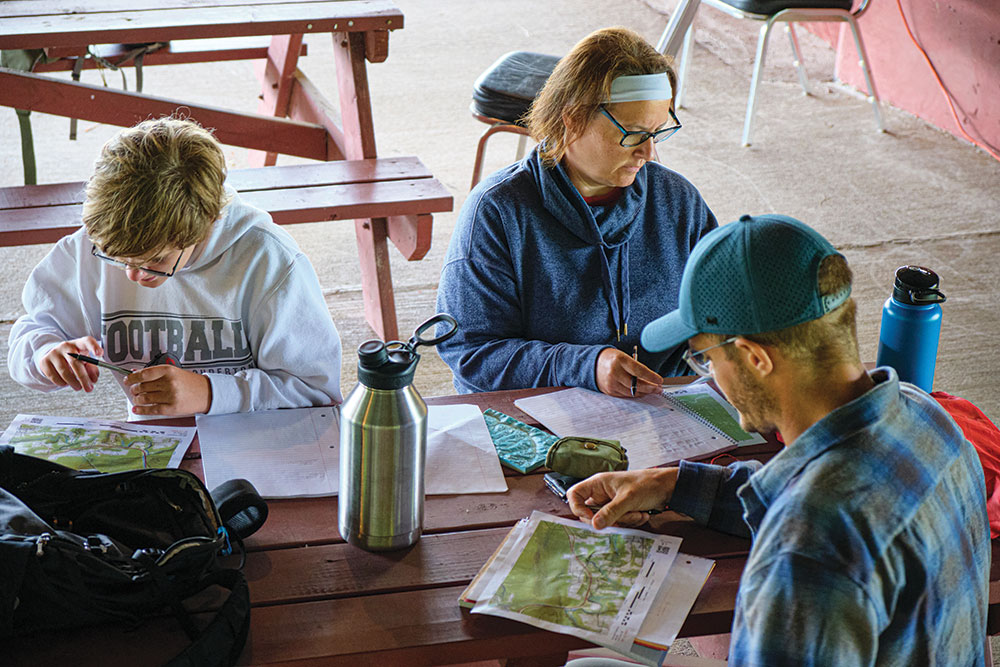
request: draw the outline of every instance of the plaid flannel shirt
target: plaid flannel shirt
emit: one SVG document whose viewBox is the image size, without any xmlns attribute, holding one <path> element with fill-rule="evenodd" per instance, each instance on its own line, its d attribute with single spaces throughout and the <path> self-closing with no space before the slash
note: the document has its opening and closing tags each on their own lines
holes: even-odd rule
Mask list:
<svg viewBox="0 0 1000 667">
<path fill-rule="evenodd" d="M 876 387 L 817 422 L 764 466 L 747 461 L 725 467 L 683 462 L 671 506 L 706 525 L 735 534 L 752 534 L 753 544 L 742 578 L 736 605 L 729 660 L 731 665 L 983 665 L 990 562 L 990 543 L 982 468 L 975 450 L 944 410 L 924 392 L 899 381 L 894 370 L 882 367 L 871 374 Z"/>
</svg>

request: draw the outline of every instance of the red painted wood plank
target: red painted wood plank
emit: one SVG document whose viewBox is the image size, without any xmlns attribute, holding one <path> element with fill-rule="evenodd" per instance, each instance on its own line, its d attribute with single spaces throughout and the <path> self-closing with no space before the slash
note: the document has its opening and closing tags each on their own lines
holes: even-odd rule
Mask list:
<svg viewBox="0 0 1000 667">
<path fill-rule="evenodd" d="M 452 196 L 435 179 L 416 179 L 373 184 L 365 183 L 346 185 L 246 192 L 242 198 L 252 205 L 270 212 L 277 224 L 291 224 L 332 220 L 360 219 L 375 215 L 406 215 L 450 211 L 453 206 Z M 80 225 L 82 205 L 72 204 L 37 208 L 21 208 L 0 212 L 0 246 L 23 245 L 54 242 L 63 236 L 74 232 Z"/>
<path fill-rule="evenodd" d="M 366 160 L 338 161 L 297 165 L 274 166 L 266 169 L 243 169 L 229 171 L 228 180 L 238 191 L 261 190 L 279 188 L 288 188 L 394 180 L 432 178 L 431 171 L 415 156 L 395 156 Z"/>
<path fill-rule="evenodd" d="M 569 516 L 568 507 L 545 487 L 541 475 L 506 477 L 509 492 L 444 496 L 428 496 L 425 503 L 424 534 L 430 534 L 465 530 L 509 527 L 535 510 Z M 337 498 L 331 497 L 319 499 L 288 499 L 269 502 L 269 519 L 260 531 L 246 541 L 250 550 L 281 549 L 306 545 L 342 543 L 337 526 Z"/>
<path fill-rule="evenodd" d="M 510 527 L 480 530 L 465 530 L 440 534 L 426 534 L 410 549 L 394 552 L 370 553 L 345 543 L 255 552 L 248 555 L 245 572 L 251 585 L 251 597 L 253 606 L 264 606 L 389 593 L 468 584 L 500 544 Z M 734 598 L 747 554 L 746 550 L 737 556 L 716 559 L 716 567 L 693 608 L 694 613 L 732 612 Z M 686 543 L 682 543 L 682 557 L 692 552 Z M 214 608 L 214 599 L 207 607 L 197 607 L 201 610 Z"/>
<path fill-rule="evenodd" d="M 0 213 L 9 209 L 79 203 L 83 203 L 85 182 L 73 182 L 53 184 L 0 187 Z"/>
<path fill-rule="evenodd" d="M 131 126 L 146 118 L 173 114 L 179 108 L 206 127 L 216 128 L 216 137 L 225 144 L 276 151 L 285 154 L 317 159 L 326 158 L 325 142 L 326 131 L 321 127 L 296 121 L 235 112 L 208 106 L 202 106 L 171 99 L 110 89 L 99 86 L 55 79 L 43 76 L 0 68 L 0 105 L 26 109 L 126 127 Z"/>
<path fill-rule="evenodd" d="M 269 212 L 278 224 L 289 224 L 344 219 L 360 219 L 369 216 L 386 216 L 449 211 L 453 206 L 452 197 L 439 182 L 433 179 L 415 179 L 374 183 L 361 183 L 342 186 L 324 186 L 277 190 L 264 190 L 244 193 L 242 197 L 248 203 Z"/>
<path fill-rule="evenodd" d="M 202 44 L 212 41 L 222 42 L 237 41 L 244 41 L 246 38 L 221 38 L 217 40 L 181 40 L 171 43 L 170 47 L 146 54 L 143 60 L 144 67 L 165 65 L 262 59 L 267 57 L 267 48 L 266 44 L 256 45 L 227 45 L 223 49 L 221 43 L 219 48 L 180 48 L 181 46 L 195 43 Z M 54 62 L 36 65 L 32 72 L 38 73 L 57 71 L 72 71 L 76 61 L 68 58 L 61 58 Z M 114 62 L 128 51 L 118 45 L 105 45 L 97 51 L 102 57 Z M 97 62 L 92 58 L 84 58 L 83 69 L 97 69 Z M 299 56 L 306 56 L 308 51 L 306 44 L 302 44 Z M 134 59 L 119 66 L 126 67 L 134 67 Z M 249 40 L 259 41 L 256 37 Z"/>
<path fill-rule="evenodd" d="M 387 30 L 379 30 L 365 33 L 365 56 L 368 61 L 372 63 L 380 63 L 385 61 L 388 56 L 388 46 L 389 34 Z"/>
<path fill-rule="evenodd" d="M 341 120 L 345 143 L 344 152 L 348 159 L 376 158 L 376 147 L 366 67 L 364 57 L 364 35 L 353 33 L 333 33 L 334 53 L 341 111 Z"/>
<path fill-rule="evenodd" d="M 388 236 L 404 258 L 410 261 L 416 261 L 424 258 L 429 250 L 432 242 L 433 221 L 431 215 L 410 215 L 388 217 L 387 230 Z"/>
<path fill-rule="evenodd" d="M 591 645 L 571 636 L 549 633 L 515 621 L 471 614 L 457 606 L 457 597 L 463 587 L 448 587 L 422 592 L 411 592 L 327 601 L 253 608 L 248 643 L 237 664 L 315 666 L 435 665 L 490 659 L 562 655 L 557 661 L 537 664 L 563 664 L 566 651 Z M 5 641 L 4 656 L 16 665 L 66 664 L 82 667 L 109 667 L 163 664 L 189 642 L 171 617 L 145 623 L 138 632 L 112 625 L 9 639 Z M 202 627 L 211 616 L 200 613 L 196 618 Z"/>
<path fill-rule="evenodd" d="M 395 30 L 403 27 L 403 14 L 389 0 L 344 0 L 323 2 L 304 2 L 254 5 L 243 7 L 186 7 L 135 11 L 107 12 L 47 16 L 43 20 L 36 16 L 6 18 L 0 24 L 0 49 L 43 48 L 49 46 L 78 46 L 107 43 L 135 43 L 234 36 L 337 32 L 363 33 L 372 30 Z"/>
<path fill-rule="evenodd" d="M 6 0 L 0 3 L 0 19 L 18 16 L 57 16 L 67 14 L 85 14 L 92 13 L 145 11 L 172 8 L 205 7 L 220 7 L 243 8 L 261 5 L 300 4 L 308 2 L 329 2 L 329 0 L 85 0 Z"/>
<path fill-rule="evenodd" d="M 346 153 L 344 138 L 340 122 L 340 113 L 338 108 L 327 100 L 321 92 L 301 70 L 296 70 L 289 105 L 288 116 L 295 120 L 322 125 L 327 131 L 327 142 L 326 147 L 328 160 L 344 160 Z"/>
<path fill-rule="evenodd" d="M 396 592 L 446 586 L 465 586 L 472 580 L 509 532 L 508 527 L 423 536 L 412 548 L 394 552 L 369 553 L 347 543 L 294 549 L 283 549 L 252 553 L 248 556 L 244 571 L 251 584 L 251 601 L 255 607 Z"/>
<path fill-rule="evenodd" d="M 273 166 L 267 169 L 240 169 L 229 171 L 227 182 L 240 192 L 259 190 L 347 184 L 365 182 L 428 178 L 432 177 L 431 171 L 415 156 L 400 156 L 357 161 L 341 161 L 294 165 Z M 0 212 L 9 209 L 83 203 L 85 182 L 21 186 L 0 187 Z"/>
<path fill-rule="evenodd" d="M 258 110 L 259 114 L 281 117 L 287 117 L 294 74 L 302 43 L 302 34 L 274 35 L 267 52 L 267 59 L 255 68 L 262 86 Z M 270 151 L 250 151 L 248 163 L 252 166 L 272 166 L 276 164 L 277 153 Z"/>
</svg>

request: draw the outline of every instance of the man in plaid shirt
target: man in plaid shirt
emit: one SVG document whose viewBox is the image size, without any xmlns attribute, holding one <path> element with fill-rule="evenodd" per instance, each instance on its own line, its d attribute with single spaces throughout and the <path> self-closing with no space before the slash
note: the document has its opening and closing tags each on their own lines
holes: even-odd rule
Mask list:
<svg viewBox="0 0 1000 667">
<path fill-rule="evenodd" d="M 801 222 L 784 216 L 744 217 L 705 236 L 692 252 L 681 283 L 680 308 L 647 325 L 642 334 L 643 347 L 656 351 L 688 341 L 687 361 L 700 375 L 712 377 L 738 410 L 745 430 L 779 431 L 786 447 L 765 465 L 742 461 L 726 467 L 686 462 L 677 467 L 600 474 L 575 485 L 568 494 L 572 510 L 599 529 L 612 524 L 640 524 L 644 509 L 667 506 L 711 527 L 754 538 L 737 597 L 728 662 L 737 665 L 983 665 L 991 552 L 983 474 L 975 449 L 935 400 L 914 386 L 900 382 L 892 367 L 867 372 L 859 361 L 850 271 L 845 260 L 824 238 Z M 586 505 L 604 505 L 595 515 Z"/>
</svg>

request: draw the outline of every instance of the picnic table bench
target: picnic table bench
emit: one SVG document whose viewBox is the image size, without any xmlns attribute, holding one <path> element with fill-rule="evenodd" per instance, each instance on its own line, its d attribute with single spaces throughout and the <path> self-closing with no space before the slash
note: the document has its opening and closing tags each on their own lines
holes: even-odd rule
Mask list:
<svg viewBox="0 0 1000 667">
<path fill-rule="evenodd" d="M 226 182 L 236 189 L 244 201 L 270 213 L 277 224 L 285 224 L 358 219 L 365 225 L 379 226 L 407 260 L 422 260 L 431 246 L 432 213 L 452 210 L 453 197 L 418 158 L 410 156 L 231 170 Z M 0 247 L 50 243 L 76 231 L 81 225 L 84 182 L 0 188 Z M 395 312 L 391 282 L 387 282 L 380 301 Z M 373 257 L 361 255 L 360 262 L 373 261 Z M 369 322 L 378 314 L 367 312 Z"/>
<path fill-rule="evenodd" d="M 249 202 L 271 212 L 279 223 L 355 219 L 366 319 L 378 335 L 387 340 L 399 338 L 386 241 L 390 238 L 409 260 L 423 257 L 430 241 L 431 213 L 452 210 L 452 198 L 415 158 L 378 159 L 366 66 L 387 60 L 390 31 L 403 28 L 403 15 L 391 0 L 92 0 L 20 0 L 0 4 L 0 49 L 44 54 L 29 72 L 0 66 L 0 105 L 18 109 L 21 115 L 34 111 L 126 127 L 149 117 L 174 114 L 178 109 L 213 131 L 222 143 L 251 149 L 251 167 L 275 165 L 277 153 L 325 161 L 352 161 L 339 168 L 329 164 L 289 172 L 231 173 L 231 181 Z M 131 67 L 137 58 L 125 58 L 138 46 L 149 45 L 141 60 L 148 66 L 260 57 L 256 70 L 262 86 L 257 114 L 116 89 L 45 75 L 60 70 L 78 71 L 98 65 L 88 53 L 90 45 L 113 45 L 101 55 Z M 63 184 L 44 190 L 6 191 L 2 219 L 6 245 L 45 242 L 74 229 L 79 184 Z M 305 52 L 303 34 L 329 33 L 333 41 L 339 104 L 330 103 L 298 67 L 298 57 Z M 241 179 L 261 186 L 239 186 Z M 314 181 L 295 181 L 307 173 Z"/>
</svg>

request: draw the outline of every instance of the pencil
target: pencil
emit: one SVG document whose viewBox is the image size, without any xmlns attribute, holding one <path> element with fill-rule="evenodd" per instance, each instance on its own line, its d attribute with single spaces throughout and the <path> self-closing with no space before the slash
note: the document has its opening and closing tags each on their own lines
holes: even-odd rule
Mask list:
<svg viewBox="0 0 1000 667">
<path fill-rule="evenodd" d="M 80 361 L 101 367 L 127 375 L 129 375 L 135 371 L 129 369 L 111 364 L 94 358 L 89 356 L 75 353 L 68 353 L 68 355 Z"/>
<path fill-rule="evenodd" d="M 632 397 L 635 397 L 637 386 L 637 376 L 633 375 L 631 382 L 631 393 Z M 633 352 L 632 356 L 633 360 L 638 361 L 637 350 L 637 345 L 633 345 Z"/>
</svg>

